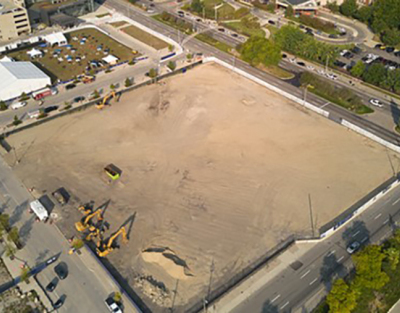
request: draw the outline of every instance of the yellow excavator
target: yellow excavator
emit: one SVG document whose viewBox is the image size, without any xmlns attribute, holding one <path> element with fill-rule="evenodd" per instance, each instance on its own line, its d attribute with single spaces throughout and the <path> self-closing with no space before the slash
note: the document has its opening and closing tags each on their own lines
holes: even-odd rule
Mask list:
<svg viewBox="0 0 400 313">
<path fill-rule="evenodd" d="M 114 90 L 112 91 L 104 97 L 102 101 L 96 104 L 96 107 L 99 109 L 103 109 L 106 104 L 107 106 L 108 101 L 112 98 L 116 98 L 117 95 L 115 91 Z"/>
<path fill-rule="evenodd" d="M 99 257 L 104 257 L 114 250 L 113 244 L 114 242 L 118 237 L 118 236 L 122 234 L 122 243 L 127 243 L 127 236 L 125 227 L 123 226 L 107 240 L 103 241 L 100 235 L 100 240 L 98 241 L 96 250 Z"/>
<path fill-rule="evenodd" d="M 89 228 L 90 230 L 94 230 L 95 226 L 93 226 L 93 224 L 92 219 L 96 216 L 98 217 L 98 221 L 100 221 L 104 219 L 103 214 L 103 209 L 98 209 L 92 213 L 87 215 L 81 219 L 82 220 L 76 223 L 75 222 L 75 226 L 78 231 L 81 232 Z"/>
<path fill-rule="evenodd" d="M 89 227 L 89 231 L 86 236 L 85 239 L 87 241 L 91 241 L 94 239 L 103 235 L 106 229 L 105 228 L 109 229 L 104 224 L 104 219 L 98 219 L 101 221 L 94 225 L 93 225 Z"/>
<path fill-rule="evenodd" d="M 82 212 L 82 214 L 86 216 L 87 215 L 93 212 L 93 208 L 89 204 L 85 204 L 78 207 L 78 210 Z"/>
</svg>

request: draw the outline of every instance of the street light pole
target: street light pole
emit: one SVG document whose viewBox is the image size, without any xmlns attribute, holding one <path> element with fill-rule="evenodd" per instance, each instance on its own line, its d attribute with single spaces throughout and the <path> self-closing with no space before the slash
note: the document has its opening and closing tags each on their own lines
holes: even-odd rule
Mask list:
<svg viewBox="0 0 400 313">
<path fill-rule="evenodd" d="M 311 222 L 312 236 L 315 237 L 315 232 L 313 218 L 312 205 L 311 200 L 311 196 L 312 195 L 308 194 L 309 203 L 310 217 Z"/>
</svg>

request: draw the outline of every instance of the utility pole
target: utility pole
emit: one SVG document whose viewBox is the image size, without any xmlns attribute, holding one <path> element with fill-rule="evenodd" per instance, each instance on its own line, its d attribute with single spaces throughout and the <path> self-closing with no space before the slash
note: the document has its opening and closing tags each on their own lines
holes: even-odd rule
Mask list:
<svg viewBox="0 0 400 313">
<path fill-rule="evenodd" d="M 178 290 L 179 279 L 177 279 L 175 288 L 174 292 L 174 296 L 173 297 L 171 306 L 170 311 L 173 312 L 174 310 L 175 301 Z"/>
<path fill-rule="evenodd" d="M 393 176 L 396 176 L 396 172 L 394 168 L 394 166 L 392 162 L 392 160 L 388 151 L 386 147 L 386 151 L 388 158 L 393 174 Z"/>
<path fill-rule="evenodd" d="M 315 232 L 314 228 L 313 215 L 312 209 L 311 196 L 312 195 L 308 194 L 309 203 L 310 217 L 311 226 L 312 232 L 312 236 L 315 237 Z"/>
</svg>

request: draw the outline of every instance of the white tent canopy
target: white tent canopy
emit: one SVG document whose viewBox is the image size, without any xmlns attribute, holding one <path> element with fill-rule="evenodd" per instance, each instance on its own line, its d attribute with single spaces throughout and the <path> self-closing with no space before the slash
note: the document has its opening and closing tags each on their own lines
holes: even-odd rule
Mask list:
<svg viewBox="0 0 400 313">
<path fill-rule="evenodd" d="M 43 39 L 47 42 L 52 46 L 56 44 L 59 46 L 65 45 L 68 43 L 66 38 L 63 33 L 59 32 L 57 33 L 55 33 L 44 36 Z"/>
<path fill-rule="evenodd" d="M 51 78 L 30 62 L 0 62 L 0 100 L 4 101 L 18 97 L 24 92 L 27 93 L 46 87 L 47 85 L 51 85 Z"/>
<path fill-rule="evenodd" d="M 32 58 L 39 57 L 37 56 L 42 56 L 43 54 L 44 53 L 39 50 L 34 48 L 30 49 L 32 50 L 27 51 L 27 54 Z"/>
<path fill-rule="evenodd" d="M 113 55 L 108 55 L 105 57 L 101 59 L 106 62 L 108 64 L 112 65 L 117 63 L 118 59 L 118 58 Z"/>
<path fill-rule="evenodd" d="M 1 60 L 0 58 L 0 62 L 14 62 L 14 59 L 10 57 L 6 56 L 4 56 Z"/>
</svg>

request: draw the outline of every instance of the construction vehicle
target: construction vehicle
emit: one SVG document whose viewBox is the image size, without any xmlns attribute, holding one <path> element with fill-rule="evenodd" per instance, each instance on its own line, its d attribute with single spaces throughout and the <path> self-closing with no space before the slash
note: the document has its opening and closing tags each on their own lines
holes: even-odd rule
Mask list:
<svg viewBox="0 0 400 313">
<path fill-rule="evenodd" d="M 91 203 L 86 203 L 88 204 L 80 205 L 82 206 L 78 207 L 78 210 L 82 212 L 85 216 L 93 212 L 93 207 Z"/>
<path fill-rule="evenodd" d="M 85 75 L 81 78 L 81 81 L 85 84 L 91 83 L 91 82 L 95 81 L 95 76 Z"/>
<path fill-rule="evenodd" d="M 113 164 L 108 164 L 104 169 L 105 174 L 111 179 L 109 182 L 110 183 L 113 181 L 118 180 L 120 177 L 122 172 L 118 167 Z"/>
<path fill-rule="evenodd" d="M 81 219 L 82 220 L 76 223 L 75 222 L 75 226 L 78 231 L 81 232 L 89 228 L 92 229 L 94 229 L 92 219 L 97 216 L 99 221 L 101 221 L 103 218 L 103 210 L 101 209 L 97 209 L 97 210 L 90 214 L 89 214 Z"/>
<path fill-rule="evenodd" d="M 89 226 L 89 230 L 85 238 L 86 241 L 91 241 L 95 238 L 102 236 L 104 234 L 105 230 L 109 228 L 109 225 L 104 223 L 104 218 L 100 219 L 99 217 L 99 220 L 97 224 L 90 227 Z"/>
<path fill-rule="evenodd" d="M 112 98 L 115 98 L 117 95 L 115 91 L 114 90 L 112 91 L 104 97 L 102 101 L 95 105 L 99 109 L 103 109 L 105 105 L 107 105 L 109 100 Z"/>
<path fill-rule="evenodd" d="M 122 243 L 127 243 L 127 237 L 126 230 L 124 226 L 121 227 L 121 228 L 108 239 L 104 241 L 102 239 L 100 235 L 100 240 L 98 241 L 96 251 L 99 257 L 104 257 L 114 250 L 114 246 L 113 245 L 114 241 L 118 238 L 118 236 L 122 234 Z"/>
</svg>

